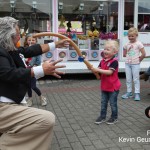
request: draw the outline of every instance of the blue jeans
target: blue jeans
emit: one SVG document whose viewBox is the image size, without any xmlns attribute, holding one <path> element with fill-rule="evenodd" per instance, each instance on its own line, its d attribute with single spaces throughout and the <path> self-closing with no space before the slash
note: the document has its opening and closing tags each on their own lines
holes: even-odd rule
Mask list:
<svg viewBox="0 0 150 150">
<path fill-rule="evenodd" d="M 119 89 L 118 91 L 111 92 L 103 91 L 101 93 L 101 110 L 100 114 L 101 118 L 106 119 L 107 112 L 108 100 L 110 103 L 111 109 L 112 115 L 111 113 L 111 118 L 116 119 L 118 118 L 118 113 L 117 98 L 119 93 Z"/>
</svg>

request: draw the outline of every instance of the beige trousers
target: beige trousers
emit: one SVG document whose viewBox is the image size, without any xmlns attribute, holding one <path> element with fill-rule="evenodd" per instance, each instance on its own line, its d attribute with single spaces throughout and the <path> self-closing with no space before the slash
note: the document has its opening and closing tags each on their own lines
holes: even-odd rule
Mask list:
<svg viewBox="0 0 150 150">
<path fill-rule="evenodd" d="M 1 103 L 0 101 L 0 133 L 4 133 L 0 136 L 0 150 L 48 150 L 50 147 L 51 141 L 52 139 L 53 129 L 55 122 L 55 117 L 53 113 L 40 109 L 24 106 L 15 104 L 11 104 Z"/>
</svg>

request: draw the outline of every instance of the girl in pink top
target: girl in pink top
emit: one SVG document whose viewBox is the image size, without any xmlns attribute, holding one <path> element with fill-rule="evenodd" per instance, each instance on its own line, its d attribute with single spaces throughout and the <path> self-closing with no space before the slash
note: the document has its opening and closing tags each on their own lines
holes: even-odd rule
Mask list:
<svg viewBox="0 0 150 150">
<path fill-rule="evenodd" d="M 115 57 L 115 56 L 118 52 L 118 42 L 113 40 L 112 40 L 105 42 L 105 47 L 103 52 L 104 58 L 102 59 L 98 68 L 91 68 L 92 72 L 96 73 L 100 73 L 101 79 L 101 110 L 100 115 L 95 122 L 95 124 L 99 124 L 106 121 L 107 109 L 108 101 L 110 101 L 111 111 L 112 113 L 110 119 L 105 123 L 109 124 L 113 124 L 117 122 L 118 116 L 118 112 L 117 99 L 119 92 L 120 87 L 121 85 L 120 81 L 118 77 L 118 61 Z"/>
<path fill-rule="evenodd" d="M 129 41 L 124 47 L 124 51 L 123 56 L 126 57 L 125 65 L 126 81 L 127 91 L 123 96 L 122 94 L 122 99 L 127 99 L 131 97 L 132 97 L 132 79 L 133 77 L 134 85 L 134 99 L 135 101 L 139 101 L 140 99 L 140 82 L 139 77 L 140 67 L 140 63 L 143 59 L 145 56 L 145 52 L 143 44 L 139 41 L 137 40 L 138 34 L 138 30 L 135 28 L 133 27 L 128 30 L 128 37 Z"/>
</svg>

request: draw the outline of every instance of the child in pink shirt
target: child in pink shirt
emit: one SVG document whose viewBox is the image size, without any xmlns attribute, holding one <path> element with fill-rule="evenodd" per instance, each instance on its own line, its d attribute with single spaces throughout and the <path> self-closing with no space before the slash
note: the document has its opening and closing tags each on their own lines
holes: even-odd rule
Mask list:
<svg viewBox="0 0 150 150">
<path fill-rule="evenodd" d="M 137 40 L 138 34 L 138 30 L 135 28 L 133 27 L 128 30 L 128 37 L 129 41 L 124 47 L 124 52 L 123 56 L 126 57 L 125 67 L 126 79 L 127 92 L 123 95 L 122 94 L 122 99 L 127 99 L 131 97 L 132 97 L 132 79 L 133 77 L 134 85 L 134 99 L 135 101 L 139 101 L 140 99 L 140 82 L 139 77 L 140 67 L 140 63 L 143 59 L 145 56 L 145 52 L 143 44 L 139 41 Z"/>
<path fill-rule="evenodd" d="M 113 40 L 110 40 L 105 43 L 105 44 L 103 53 L 104 57 L 101 61 L 98 68 L 91 68 L 92 72 L 97 73 L 99 73 L 101 77 L 101 87 L 100 85 L 101 91 L 101 108 L 100 115 L 95 122 L 95 124 L 99 124 L 106 121 L 107 109 L 108 102 L 110 102 L 111 110 L 111 115 L 110 119 L 105 123 L 109 124 L 113 124 L 117 122 L 118 116 L 118 112 L 117 99 L 119 92 L 120 87 L 121 85 L 120 81 L 118 77 L 118 61 L 115 57 L 115 56 L 118 52 L 119 46 L 118 47 L 118 42 Z"/>
</svg>

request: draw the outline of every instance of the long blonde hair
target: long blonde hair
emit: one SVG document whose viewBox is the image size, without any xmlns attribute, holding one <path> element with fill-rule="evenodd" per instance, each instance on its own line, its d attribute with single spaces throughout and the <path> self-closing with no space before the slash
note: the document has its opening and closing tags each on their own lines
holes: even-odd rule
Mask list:
<svg viewBox="0 0 150 150">
<path fill-rule="evenodd" d="M 6 16 L 8 17 L 4 17 L 0 18 L 0 47 L 1 47 L 7 50 L 8 51 L 12 51 L 16 49 L 13 41 L 13 36 L 17 35 L 16 34 L 16 27 L 18 24 L 18 20 L 15 19 L 11 17 Z"/>
<path fill-rule="evenodd" d="M 128 30 L 128 34 L 132 34 L 131 33 L 136 35 L 137 36 L 138 36 L 138 32 L 137 28 L 133 27 L 132 27 Z"/>
</svg>

